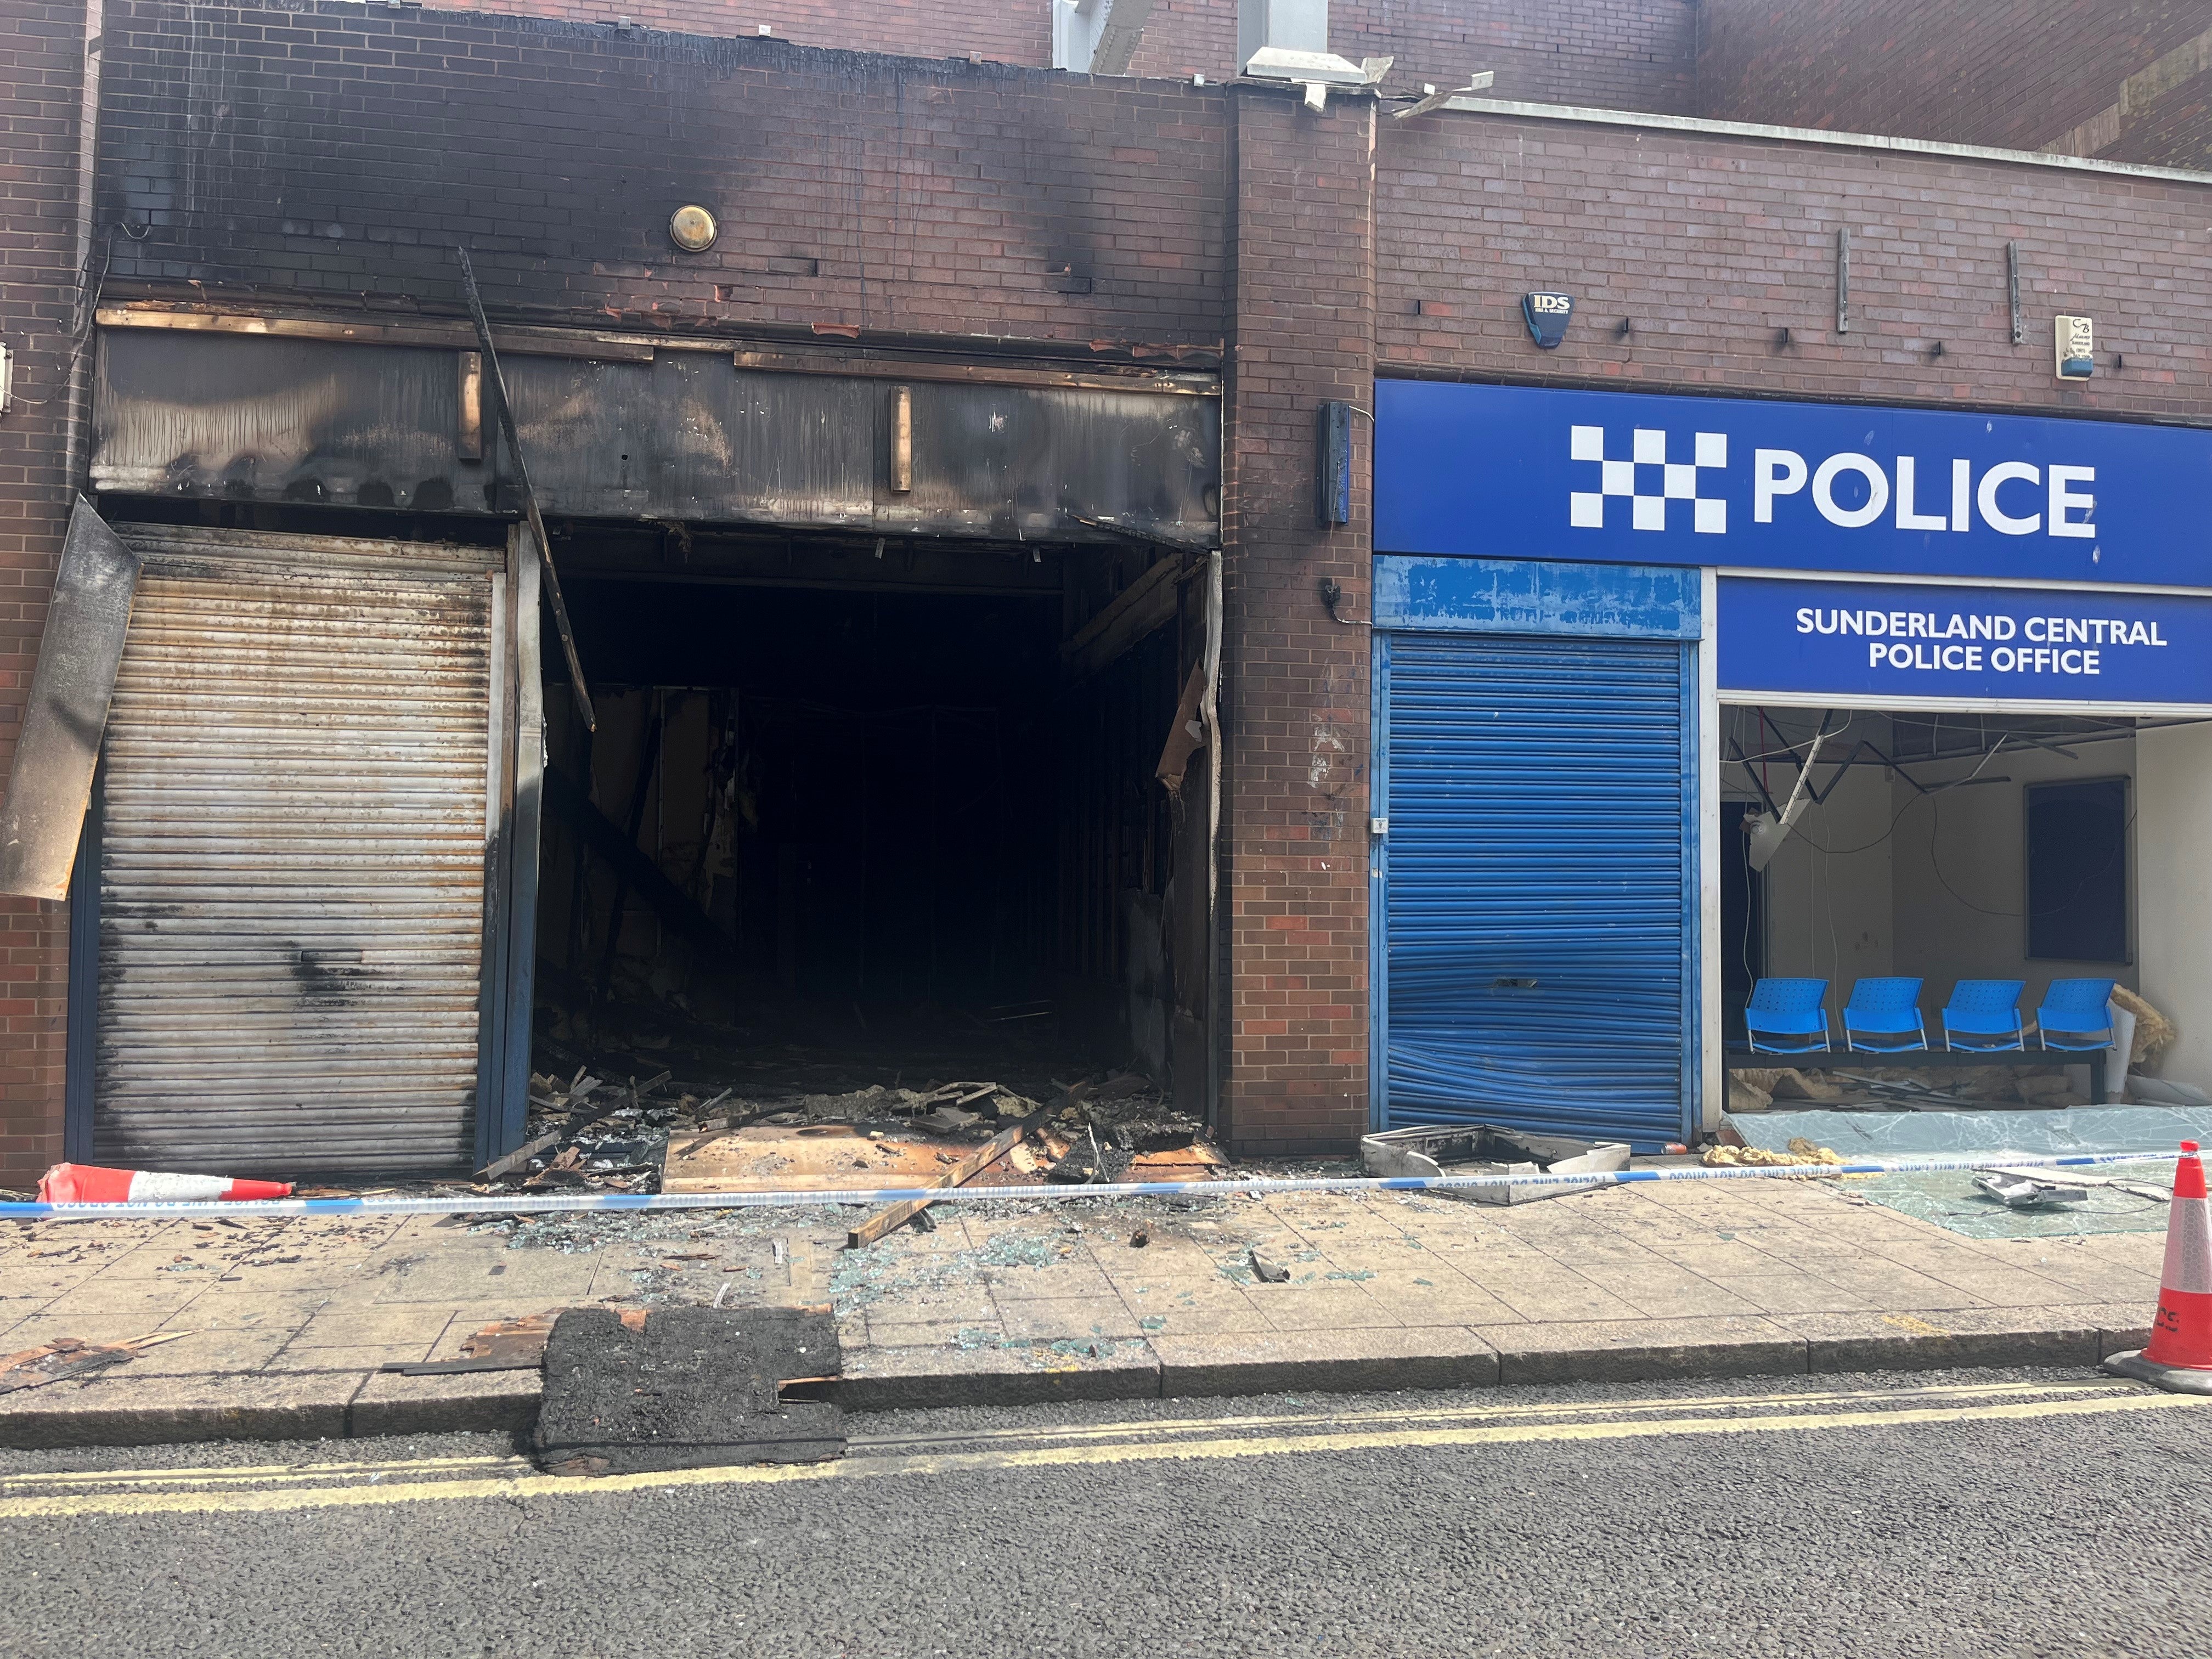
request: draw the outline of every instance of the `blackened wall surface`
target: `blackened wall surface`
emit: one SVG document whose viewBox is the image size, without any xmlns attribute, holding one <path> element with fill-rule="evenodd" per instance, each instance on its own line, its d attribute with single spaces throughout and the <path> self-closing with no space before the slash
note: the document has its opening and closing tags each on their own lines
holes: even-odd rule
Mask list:
<svg viewBox="0 0 2212 1659">
<path fill-rule="evenodd" d="M 2186 420 L 2212 419 L 2212 295 L 2194 277 L 2206 259 L 2212 186 L 2049 167 L 1448 112 L 1386 127 L 1381 154 L 1378 355 L 1384 363 L 1453 375 L 1523 374 L 1600 383 L 1904 402 L 1935 400 Z M 2053 317 L 2063 313 L 2093 316 L 2101 356 L 2094 380 L 2059 385 L 2052 377 Z M 1521 295 L 1541 287 L 1574 294 L 1577 310 L 1565 342 L 1553 352 L 1535 349 L 1518 313 Z M 1836 235 L 1850 228 L 1850 329 L 1836 333 Z M 2024 343 L 2011 343 L 2005 250 L 2020 246 Z"/>
<path fill-rule="evenodd" d="M 2119 102 L 2123 83 L 2170 51 L 2212 28 L 2212 6 L 2204 0 L 1972 0 L 1972 3 L 1930 3 L 1929 0 L 1704 0 L 1698 66 L 1698 113 L 1706 117 L 2033 149 L 2047 145 Z M 2132 161 L 2110 141 L 2082 152 Z"/>
<path fill-rule="evenodd" d="M 16 0 L 0 10 L 0 339 L 15 356 L 12 404 L 0 419 L 0 768 L 12 763 L 25 694 L 31 678 L 70 501 L 66 448 L 70 364 L 77 351 L 76 146 L 84 43 L 82 5 Z M 23 1188 L 61 1155 L 62 1042 L 65 1015 L 66 914 L 63 905 L 0 897 L 0 1187 Z"/>
<path fill-rule="evenodd" d="M 1223 276 L 1228 153 L 1225 100 L 1218 91 L 805 50 L 775 41 L 635 34 L 564 22 L 377 9 L 316 0 L 294 11 L 123 0 L 108 13 L 109 111 L 103 130 L 102 216 L 119 225 L 112 281 L 252 286 L 397 307 L 459 303 L 452 244 L 469 241 L 495 308 L 675 324 L 742 321 L 1089 340 L 1218 341 L 1224 331 Z M 720 216 L 721 239 L 704 255 L 678 254 L 665 234 L 672 210 L 696 201 Z"/>
</svg>

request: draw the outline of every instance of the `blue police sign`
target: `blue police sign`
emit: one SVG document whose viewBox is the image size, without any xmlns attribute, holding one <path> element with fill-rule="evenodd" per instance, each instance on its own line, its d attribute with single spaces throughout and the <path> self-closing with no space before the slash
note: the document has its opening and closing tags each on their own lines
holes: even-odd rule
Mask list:
<svg viewBox="0 0 2212 1659">
<path fill-rule="evenodd" d="M 2212 599 L 2179 595 L 1722 577 L 1717 585 L 1717 682 L 1723 693 L 1813 693 L 1842 701 L 1934 698 L 2155 705 L 2212 703 Z"/>
<path fill-rule="evenodd" d="M 1383 380 L 1376 386 L 1375 549 L 1385 552 L 2212 587 L 2212 431 L 2052 418 Z"/>
</svg>

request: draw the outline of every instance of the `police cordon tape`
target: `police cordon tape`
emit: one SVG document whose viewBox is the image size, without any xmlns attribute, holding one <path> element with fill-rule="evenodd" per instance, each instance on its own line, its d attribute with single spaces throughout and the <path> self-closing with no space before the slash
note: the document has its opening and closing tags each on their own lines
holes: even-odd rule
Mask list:
<svg viewBox="0 0 2212 1659">
<path fill-rule="evenodd" d="M 1836 1164 L 1667 1168 L 1552 1175 L 1499 1173 L 1395 1177 L 1334 1176 L 1267 1177 L 1194 1182 L 903 1188 L 812 1191 L 657 1194 L 556 1193 L 446 1198 L 401 1197 L 80 1203 L 0 1202 L 0 1218 L 68 1219 L 258 1216 L 479 1214 L 783 1208 L 837 1205 L 878 1206 L 915 1200 L 942 1203 L 1053 1202 L 1106 1198 L 1268 1195 L 1301 1193 L 1449 1192 L 1507 1187 L 1590 1188 L 1654 1182 L 1775 1178 L 1802 1180 L 1952 1170 L 2063 1169 L 2160 1160 L 2179 1153 L 2140 1152 L 2021 1157 L 2001 1152 L 1929 1159 L 1887 1159 Z"/>
</svg>

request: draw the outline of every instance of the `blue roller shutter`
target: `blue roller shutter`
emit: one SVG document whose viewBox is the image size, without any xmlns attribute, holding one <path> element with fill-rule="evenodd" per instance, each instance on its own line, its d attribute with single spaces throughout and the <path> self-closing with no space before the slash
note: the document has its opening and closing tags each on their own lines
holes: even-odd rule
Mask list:
<svg viewBox="0 0 2212 1659">
<path fill-rule="evenodd" d="M 1536 1131 L 1631 1140 L 1644 1151 L 1683 1138 L 1686 1115 L 1686 1056 L 1693 1051 L 1689 951 L 1691 792 L 1685 760 L 1694 684 L 1690 647 L 1674 641 L 1395 633 L 1381 642 L 1383 744 L 1377 810 L 1389 818 L 1383 859 L 1382 1115 L 1388 1126 L 1485 1120 Z"/>
</svg>

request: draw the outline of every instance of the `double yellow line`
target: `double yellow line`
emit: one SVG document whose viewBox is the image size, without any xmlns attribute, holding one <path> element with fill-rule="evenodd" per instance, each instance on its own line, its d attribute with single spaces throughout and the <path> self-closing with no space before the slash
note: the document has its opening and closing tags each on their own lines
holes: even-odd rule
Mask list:
<svg viewBox="0 0 2212 1659">
<path fill-rule="evenodd" d="M 701 1468 L 593 1478 L 544 1476 L 520 1458 L 490 1457 L 0 1475 L 0 1521 L 79 1516 L 197 1513 L 264 1513 L 502 1498 L 580 1497 L 664 1489 L 791 1485 L 1079 1466 L 1233 1460 L 1300 1455 L 1780 1433 L 2078 1417 L 2191 1408 L 2205 1401 L 2130 1385 L 2090 1382 L 2009 1384 L 1449 1408 L 1176 1419 L 1004 1430 L 952 1437 L 963 1450 L 890 1450 L 927 1443 L 933 1437 L 855 1443 L 856 1455 L 827 1464 Z"/>
</svg>

